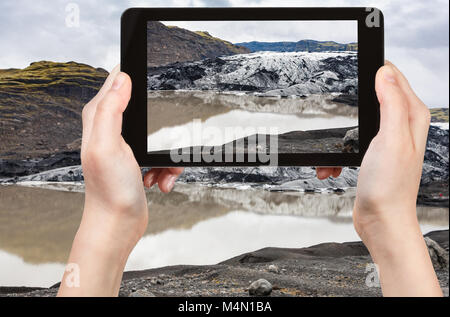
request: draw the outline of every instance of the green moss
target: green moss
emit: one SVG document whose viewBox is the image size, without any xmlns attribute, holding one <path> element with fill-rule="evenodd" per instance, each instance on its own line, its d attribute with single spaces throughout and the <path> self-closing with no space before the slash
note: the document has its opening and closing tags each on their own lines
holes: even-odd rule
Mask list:
<svg viewBox="0 0 450 317">
<path fill-rule="evenodd" d="M 351 44 L 347 44 L 347 50 L 356 51 L 358 50 L 358 44 L 356 43 L 349 43 Z"/>
<path fill-rule="evenodd" d="M 449 108 L 432 108 L 431 110 L 430 108 L 431 120 L 433 122 L 449 122 Z"/>
<path fill-rule="evenodd" d="M 23 69 L 8 69 L 0 70 L 0 91 L 20 91 L 25 92 L 59 86 L 77 86 L 96 89 L 105 79 L 108 73 L 101 69 L 97 69 L 85 64 L 75 63 L 76 62 L 61 63 L 42 61 L 33 63 L 29 66 Z"/>
<path fill-rule="evenodd" d="M 321 42 L 319 43 L 323 46 L 337 46 L 339 45 L 335 42 L 331 41 L 327 41 L 323 42 Z"/>
<path fill-rule="evenodd" d="M 228 41 L 223 40 L 219 38 L 213 36 L 206 31 L 195 31 L 196 34 L 199 35 L 208 40 L 220 42 L 226 45 L 229 49 L 234 50 L 239 50 L 239 48 L 235 46 L 235 45 Z"/>
</svg>

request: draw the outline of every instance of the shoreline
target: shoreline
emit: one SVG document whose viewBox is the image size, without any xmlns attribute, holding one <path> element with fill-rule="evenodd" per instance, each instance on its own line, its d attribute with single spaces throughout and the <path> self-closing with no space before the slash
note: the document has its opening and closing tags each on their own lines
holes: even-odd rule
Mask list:
<svg viewBox="0 0 450 317">
<path fill-rule="evenodd" d="M 343 193 L 356 188 L 358 172 L 358 168 L 345 167 L 340 178 L 335 179 L 317 180 L 314 168 L 308 167 L 273 168 L 268 167 L 252 168 L 247 167 L 239 168 L 234 168 L 230 172 L 230 168 L 191 168 L 187 167 L 178 180 L 177 184 L 205 186 L 220 189 L 227 189 L 244 190 L 257 189 L 269 192 L 296 193 Z M 0 179 L 0 186 L 10 186 L 19 185 L 31 187 L 41 187 L 44 183 L 48 189 L 57 190 L 60 185 L 67 185 L 76 189 L 77 185 L 84 185 L 82 170 L 80 164 L 75 166 L 63 167 L 30 175 Z M 417 206 L 444 207 L 449 207 L 449 181 L 439 180 L 420 185 L 417 200 Z M 142 168 L 143 173 L 149 169 Z"/>
<path fill-rule="evenodd" d="M 185 296 L 249 296 L 248 290 L 250 283 L 264 277 L 272 286 L 271 296 L 381 296 L 381 288 L 366 286 L 365 281 L 367 275 L 366 269 L 372 262 L 367 250 L 361 241 L 338 243 L 324 243 L 304 248 L 282 248 L 270 247 L 242 254 L 214 265 L 178 265 L 138 271 L 128 271 L 124 273 L 119 295 L 124 297 Z M 432 231 L 425 235 L 427 244 L 434 252 L 432 259 L 438 278 L 445 295 L 448 296 L 448 266 L 449 230 Z M 55 296 L 58 289 L 59 283 L 48 288 L 0 286 L 0 296 L 23 296 L 30 297 Z"/>
<path fill-rule="evenodd" d="M 213 153 L 223 155 L 229 147 L 233 148 L 233 156 L 237 153 L 263 153 L 267 154 L 276 153 L 284 154 L 301 153 L 357 153 L 359 149 L 358 126 L 351 126 L 349 127 L 309 130 L 301 130 L 293 131 L 277 134 L 253 134 L 237 138 L 231 141 L 220 144 L 178 147 L 170 149 L 156 150 L 148 151 L 148 153 L 155 154 L 164 154 L 169 155 L 174 152 L 179 153 L 195 153 L 213 155 Z M 276 149 L 271 148 L 272 144 L 276 144 Z"/>
</svg>

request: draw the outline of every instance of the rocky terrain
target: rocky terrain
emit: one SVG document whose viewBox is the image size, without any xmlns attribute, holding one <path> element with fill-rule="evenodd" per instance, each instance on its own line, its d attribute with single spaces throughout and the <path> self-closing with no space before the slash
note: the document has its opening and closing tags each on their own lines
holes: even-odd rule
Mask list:
<svg viewBox="0 0 450 317">
<path fill-rule="evenodd" d="M 199 183 L 212 186 L 239 186 L 244 184 L 249 186 L 262 187 L 272 191 L 305 191 L 340 190 L 350 187 L 355 187 L 358 174 L 358 168 L 344 168 L 340 178 L 331 178 L 321 181 L 316 178 L 314 167 L 238 167 L 234 168 L 228 167 L 196 167 L 194 168 L 186 168 L 178 181 L 184 183 Z M 83 181 L 78 152 L 60 152 L 44 158 L 33 160 L 0 159 L 0 183 L 11 183 L 29 181 L 52 181 L 57 182 L 66 181 Z M 441 206 L 449 206 L 449 143 L 449 130 L 433 126 L 430 126 L 426 153 L 423 168 L 421 183 L 418 198 L 418 204 Z"/>
<path fill-rule="evenodd" d="M 297 296 L 303 297 L 320 296 L 324 297 L 361 296 L 381 296 L 381 289 L 376 279 L 368 279 L 371 284 L 367 285 L 368 275 L 373 270 L 371 258 L 362 242 L 348 242 L 344 243 L 325 243 L 305 248 L 291 249 L 271 247 L 240 255 L 215 265 L 179 265 L 140 271 L 125 272 L 118 296 L 131 297 L 182 296 Z M 448 230 L 431 232 L 424 237 L 444 295 L 448 297 L 449 234 Z M 50 288 L 0 287 L 0 296 L 55 296 L 60 285 L 56 284 Z"/>
<path fill-rule="evenodd" d="M 312 52 L 318 52 L 341 51 L 358 51 L 358 43 L 352 43 L 344 44 L 331 41 L 302 40 L 297 42 L 260 42 L 256 41 L 248 42 L 236 43 L 236 45 L 242 46 L 248 48 L 251 52 L 264 51 L 289 52 L 297 52 L 301 51 Z"/>
<path fill-rule="evenodd" d="M 312 94 L 331 93 L 340 93 L 350 95 L 357 95 L 357 55 L 353 52 L 329 53 L 317 53 L 295 52 L 290 53 L 268 52 L 259 52 L 255 53 L 211 58 L 193 62 L 176 63 L 161 67 L 148 69 L 148 90 L 177 90 L 181 89 L 196 90 L 239 91 L 256 93 L 260 96 L 303 96 Z"/>
<path fill-rule="evenodd" d="M 105 70 L 74 62 L 60 63 L 42 61 L 33 63 L 25 69 L 6 69 L 0 70 L 0 131 L 1 138 L 0 147 L 0 159 L 33 159 L 59 152 L 78 150 L 80 145 L 81 131 L 81 112 L 83 105 L 89 101 L 96 93 L 103 83 L 108 74 Z M 2 172 L 7 168 L 0 164 Z M 70 164 L 73 161 L 65 161 Z"/>
<path fill-rule="evenodd" d="M 294 131 L 275 135 L 265 134 L 254 134 L 246 137 L 240 138 L 222 145 L 213 146 L 198 146 L 181 148 L 172 150 L 181 153 L 197 153 L 215 155 L 221 155 L 232 149 L 233 155 L 237 153 L 242 153 L 246 154 L 253 153 L 263 153 L 268 155 L 271 153 L 278 153 L 282 154 L 291 153 L 357 153 L 359 150 L 358 127 L 347 127 L 345 128 L 340 128 L 300 131 Z M 167 150 L 155 151 L 151 153 L 165 154 L 170 155 L 171 151 Z"/>
<path fill-rule="evenodd" d="M 208 58 L 213 58 L 219 56 L 246 53 L 251 52 L 247 48 L 238 46 L 224 40 L 214 37 L 206 31 L 200 31 L 194 32 L 174 26 L 167 26 L 160 22 L 150 20 L 147 24 L 147 67 L 156 67 L 178 62 L 193 61 Z"/>
<path fill-rule="evenodd" d="M 424 161 L 419 193 L 418 200 L 428 204 L 440 204 L 438 203 L 446 198 L 446 206 L 448 206 L 449 174 L 449 130 L 440 128 L 431 124 L 429 131 L 427 145 Z"/>
</svg>

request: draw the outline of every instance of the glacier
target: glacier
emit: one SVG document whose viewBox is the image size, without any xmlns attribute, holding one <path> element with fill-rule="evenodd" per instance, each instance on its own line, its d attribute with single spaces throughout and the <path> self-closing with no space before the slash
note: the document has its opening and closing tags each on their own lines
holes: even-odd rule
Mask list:
<svg viewBox="0 0 450 317">
<path fill-rule="evenodd" d="M 265 52 L 252 53 L 218 57 L 189 62 L 179 62 L 165 66 L 148 68 L 148 90 L 208 90 L 238 92 L 242 92 L 259 96 L 275 96 L 279 97 L 296 96 L 305 96 L 313 94 L 330 93 L 339 93 L 351 95 L 356 95 L 358 90 L 358 73 L 357 52 L 346 51 L 342 52 Z"/>
</svg>

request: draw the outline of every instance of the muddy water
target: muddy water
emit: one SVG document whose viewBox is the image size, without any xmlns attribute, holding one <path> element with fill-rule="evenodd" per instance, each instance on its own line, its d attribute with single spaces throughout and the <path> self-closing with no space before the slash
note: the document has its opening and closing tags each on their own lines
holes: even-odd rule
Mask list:
<svg viewBox="0 0 450 317">
<path fill-rule="evenodd" d="M 352 227 L 351 212 L 355 192 L 351 190 L 341 194 L 328 193 L 316 194 L 271 192 L 258 189 L 222 189 L 190 184 L 178 184 L 172 193 L 164 195 L 155 189 L 147 192 L 149 207 L 149 225 L 145 235 L 138 244 L 129 259 L 126 270 L 136 270 L 178 264 L 213 264 L 243 253 L 270 246 L 285 247 L 303 247 L 325 242 L 339 242 L 359 240 Z M 84 195 L 82 185 L 41 184 L 36 187 L 12 186 L 0 186 L 0 286 L 49 286 L 59 281 L 70 250 L 71 244 L 81 218 Z M 418 207 L 418 214 L 423 232 L 449 228 L 448 209 L 442 208 Z"/>
<path fill-rule="evenodd" d="M 286 98 L 261 97 L 243 94 L 220 93 L 208 91 L 159 91 L 148 93 L 147 115 L 148 151 L 154 151 L 201 145 L 206 145 L 210 146 L 219 145 L 257 133 L 281 134 L 286 132 L 349 127 L 358 125 L 358 108 L 331 101 L 336 96 L 331 94 L 317 95 L 312 95 L 305 98 Z M 195 138 L 195 119 L 201 124 L 201 137 Z M 232 129 L 232 133 L 226 133 L 227 129 Z"/>
</svg>

